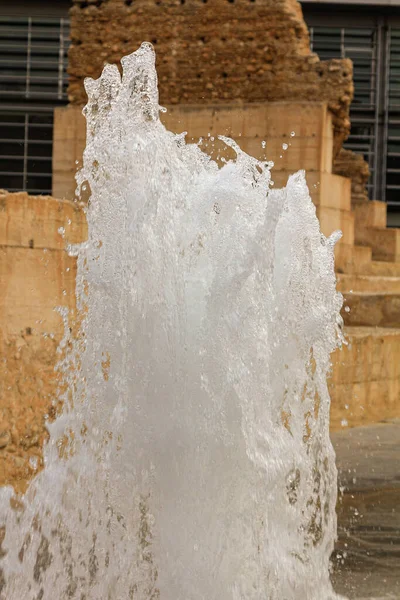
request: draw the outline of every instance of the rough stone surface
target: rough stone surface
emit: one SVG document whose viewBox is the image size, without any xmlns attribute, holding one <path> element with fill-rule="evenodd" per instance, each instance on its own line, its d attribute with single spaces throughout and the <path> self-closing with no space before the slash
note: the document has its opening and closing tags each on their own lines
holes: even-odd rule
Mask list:
<svg viewBox="0 0 400 600">
<path fill-rule="evenodd" d="M 27 192 L 11 193 L 1 190 L 0 195 L 0 485 L 12 484 L 17 491 L 25 491 L 28 481 L 43 467 L 42 450 L 48 435 L 46 423 L 55 417 L 59 408 L 57 400 L 58 374 L 55 368 L 58 356 L 57 348 L 64 331 L 61 316 L 54 310 L 57 305 L 69 309 L 69 325 L 74 328 L 76 258 L 68 256 L 65 248 L 67 243 L 77 243 L 84 240 L 87 234 L 85 216 L 82 210 L 71 202 L 57 200 L 51 197 L 28 196 Z"/>
<path fill-rule="evenodd" d="M 0 337 L 0 451 L 0 485 L 12 484 L 17 491 L 24 491 L 28 482 L 43 466 L 42 447 L 48 436 L 46 425 L 46 420 L 54 418 L 57 409 L 53 405 L 57 384 L 55 371 L 57 340 L 37 335 L 22 334 L 8 337 Z"/>
<path fill-rule="evenodd" d="M 351 180 L 351 198 L 353 207 L 368 201 L 368 194 L 367 185 L 370 174 L 368 163 L 366 162 L 361 154 L 354 153 L 353 151 L 342 148 L 336 157 L 333 164 L 333 172 L 338 175 L 352 179 Z"/>
<path fill-rule="evenodd" d="M 361 292 L 350 292 L 345 294 L 345 302 L 346 306 L 342 313 L 343 318 L 346 325 L 353 326 L 384 327 L 395 328 L 400 328 L 400 293 L 396 292 L 388 292 L 383 290 L 376 292 L 370 290 Z"/>
<path fill-rule="evenodd" d="M 331 431 L 339 430 L 344 428 L 370 424 L 385 419 L 400 418 L 400 328 L 394 328 L 363 327 L 345 327 L 345 334 L 348 343 L 334 353 L 331 377 L 328 381 L 331 398 Z"/>
<path fill-rule="evenodd" d="M 286 100 L 327 101 L 334 118 L 335 154 L 339 151 L 349 132 L 349 108 L 353 93 L 352 64 L 349 59 L 321 62 L 317 55 L 310 51 L 308 30 L 304 22 L 300 5 L 296 0 L 214 0 L 210 2 L 198 0 L 106 0 L 88 1 L 75 0 L 70 13 L 72 43 L 69 54 L 69 101 L 81 105 L 87 102 L 82 80 L 87 76 L 97 78 L 106 62 L 117 63 L 122 57 L 137 49 L 143 41 L 151 41 L 157 53 L 160 98 L 161 104 L 207 104 L 241 102 L 261 102 Z"/>
</svg>

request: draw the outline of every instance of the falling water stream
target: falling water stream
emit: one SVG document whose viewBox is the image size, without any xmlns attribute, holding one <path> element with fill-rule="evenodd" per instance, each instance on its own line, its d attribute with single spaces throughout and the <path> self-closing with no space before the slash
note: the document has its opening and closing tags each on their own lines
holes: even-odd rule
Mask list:
<svg viewBox="0 0 400 600">
<path fill-rule="evenodd" d="M 271 188 L 270 165 L 246 155 L 232 140 L 222 138 L 238 155 L 221 168 L 197 146 L 166 130 L 160 120 L 154 50 L 146 43 L 139 50 L 122 60 L 122 79 L 117 67 L 107 65 L 98 81 L 87 80 L 87 144 L 78 183 L 90 185 L 91 195 L 87 213 L 89 241 L 68 250 L 78 257 L 77 297 L 82 320 L 79 335 L 61 342 L 62 358 L 59 365 L 67 383 L 59 389 L 64 411 L 49 427 L 50 439 L 44 450 L 45 466 L 21 500 L 10 509 L 11 488 L 1 490 L 0 518 L 6 529 L 1 555 L 0 596 L 2 600 L 334 600 L 329 577 L 329 561 L 336 533 L 336 470 L 329 435 L 329 397 L 326 380 L 331 353 L 340 342 L 342 296 L 336 292 L 333 249 L 338 236 L 323 237 L 302 173 L 290 177 L 285 190 Z"/>
</svg>

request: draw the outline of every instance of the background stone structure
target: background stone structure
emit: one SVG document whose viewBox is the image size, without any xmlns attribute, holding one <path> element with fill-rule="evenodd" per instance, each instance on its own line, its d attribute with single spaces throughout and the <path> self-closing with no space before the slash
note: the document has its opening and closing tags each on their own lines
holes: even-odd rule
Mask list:
<svg viewBox="0 0 400 600">
<path fill-rule="evenodd" d="M 364 160 L 363 156 L 347 149 L 342 148 L 335 158 L 333 166 L 333 172 L 338 175 L 352 179 L 351 180 L 351 198 L 353 208 L 360 204 L 365 203 L 369 201 L 368 196 L 367 184 L 370 176 L 369 164 Z"/>
<path fill-rule="evenodd" d="M 56 416 L 57 375 L 54 371 L 57 345 L 62 335 L 61 319 L 53 309 L 59 304 L 74 310 L 75 260 L 65 252 L 66 243 L 82 241 L 87 236 L 84 212 L 74 202 L 74 175 L 85 145 L 85 125 L 81 108 L 86 101 L 82 81 L 87 74 L 97 78 L 105 61 L 117 62 L 146 39 L 154 43 L 157 53 L 161 103 L 169 106 L 162 120 L 173 131 L 188 131 L 188 139 L 205 138 L 205 150 L 213 154 L 220 152 L 206 136 L 221 133 L 237 139 L 244 150 L 259 158 L 275 160 L 273 175 L 276 187 L 286 184 L 287 176 L 301 168 L 306 169 L 309 188 L 324 234 L 340 228 L 344 233 L 336 253 L 339 290 L 343 292 L 350 312 L 342 311 L 351 345 L 335 357 L 330 385 L 332 398 L 331 428 L 341 428 L 344 414 L 347 425 L 353 426 L 399 416 L 400 370 L 400 230 L 386 230 L 386 205 L 381 202 L 365 202 L 364 188 L 367 177 L 363 158 L 340 149 L 349 128 L 348 111 L 352 93 L 351 64 L 347 61 L 322 62 L 310 52 L 308 36 L 298 3 L 293 0 L 182 0 L 178 2 L 141 0 L 79 0 L 71 10 L 73 42 L 70 53 L 70 106 L 55 110 L 53 157 L 53 194 L 64 200 L 0 192 L 0 277 L 5 283 L 0 289 L 0 453 L 0 484 L 11 483 L 18 490 L 23 490 L 31 476 L 41 467 L 42 446 L 47 436 L 46 422 Z"/>
<path fill-rule="evenodd" d="M 31 196 L 24 192 L 12 193 L 0 189 L 0 435 L 0 485 L 12 484 L 17 491 L 24 491 L 29 480 L 42 466 L 42 446 L 48 435 L 46 424 L 58 413 L 57 397 L 58 375 L 54 368 L 58 358 L 57 347 L 64 333 L 62 318 L 55 308 L 59 307 L 68 308 L 72 326 L 75 304 L 76 258 L 69 256 L 66 250 L 67 243 L 77 243 L 85 240 L 87 235 L 85 214 L 72 203 L 44 196 L 39 197 Z"/>
<path fill-rule="evenodd" d="M 350 130 L 349 109 L 353 94 L 352 65 L 350 60 L 320 61 L 317 55 L 310 51 L 309 36 L 299 3 L 295 0 L 75 0 L 70 12 L 72 45 L 69 54 L 69 99 L 71 103 L 82 105 L 87 102 L 82 80 L 87 76 L 98 78 L 105 62 L 116 63 L 124 56 L 137 49 L 143 41 L 150 41 L 156 49 L 161 104 L 210 104 L 239 102 L 243 103 L 290 100 L 303 101 L 326 101 L 333 116 L 335 140 L 334 151 L 336 155 Z"/>
</svg>

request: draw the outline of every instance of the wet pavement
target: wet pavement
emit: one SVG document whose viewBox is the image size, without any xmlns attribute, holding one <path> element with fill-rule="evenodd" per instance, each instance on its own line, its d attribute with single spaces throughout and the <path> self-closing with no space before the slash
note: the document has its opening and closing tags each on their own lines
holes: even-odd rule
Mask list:
<svg viewBox="0 0 400 600">
<path fill-rule="evenodd" d="M 400 600 L 400 419 L 373 425 L 344 430 L 332 434 L 332 441 L 336 451 L 339 476 L 338 529 L 338 540 L 334 557 L 334 572 L 332 577 L 336 591 L 351 599 Z"/>
</svg>

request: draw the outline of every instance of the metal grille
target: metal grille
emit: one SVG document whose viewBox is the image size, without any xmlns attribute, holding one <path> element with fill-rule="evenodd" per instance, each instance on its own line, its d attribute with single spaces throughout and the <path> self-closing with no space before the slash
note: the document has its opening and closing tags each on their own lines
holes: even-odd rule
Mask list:
<svg viewBox="0 0 400 600">
<path fill-rule="evenodd" d="M 375 28 L 362 27 L 356 28 L 324 27 L 310 28 L 311 47 L 323 61 L 335 58 L 349 58 L 353 61 L 355 94 L 351 109 L 351 133 L 344 147 L 363 154 L 370 167 L 371 175 L 368 185 L 370 198 L 378 196 L 378 181 L 379 159 L 377 150 L 378 130 L 378 121 L 377 117 L 379 93 L 378 44 L 378 32 Z"/>
<path fill-rule="evenodd" d="M 384 128 L 385 142 L 386 179 L 385 194 L 385 199 L 389 206 L 395 207 L 400 207 L 400 29 L 391 28 L 389 30 L 387 46 L 388 50 L 387 55 L 386 84 L 385 129 Z"/>
<path fill-rule="evenodd" d="M 53 115 L 52 111 L 39 113 L 20 111 L 11 112 L 0 111 L 0 187 L 5 187 L 10 191 L 25 190 L 33 194 L 51 194 L 52 180 L 52 143 Z"/>
<path fill-rule="evenodd" d="M 5 188 L 11 191 L 24 190 L 34 194 L 50 194 L 52 186 L 52 157 L 53 113 L 54 107 L 67 103 L 67 56 L 69 45 L 69 24 L 68 19 L 0 18 L 0 188 Z"/>
<path fill-rule="evenodd" d="M 354 79 L 355 87 L 354 104 L 359 106 L 374 107 L 376 103 L 376 31 L 372 28 L 345 28 L 323 27 L 314 27 L 310 29 L 311 39 L 311 49 L 317 53 L 322 60 L 329 60 L 335 58 L 349 58 L 353 61 L 354 69 Z"/>
<path fill-rule="evenodd" d="M 59 100 L 66 99 L 67 75 L 66 77 L 69 26 L 65 19 L 52 19 L 42 20 L 30 18 L 0 18 L 0 93 L 3 100 L 7 97 L 14 99 Z"/>
</svg>

